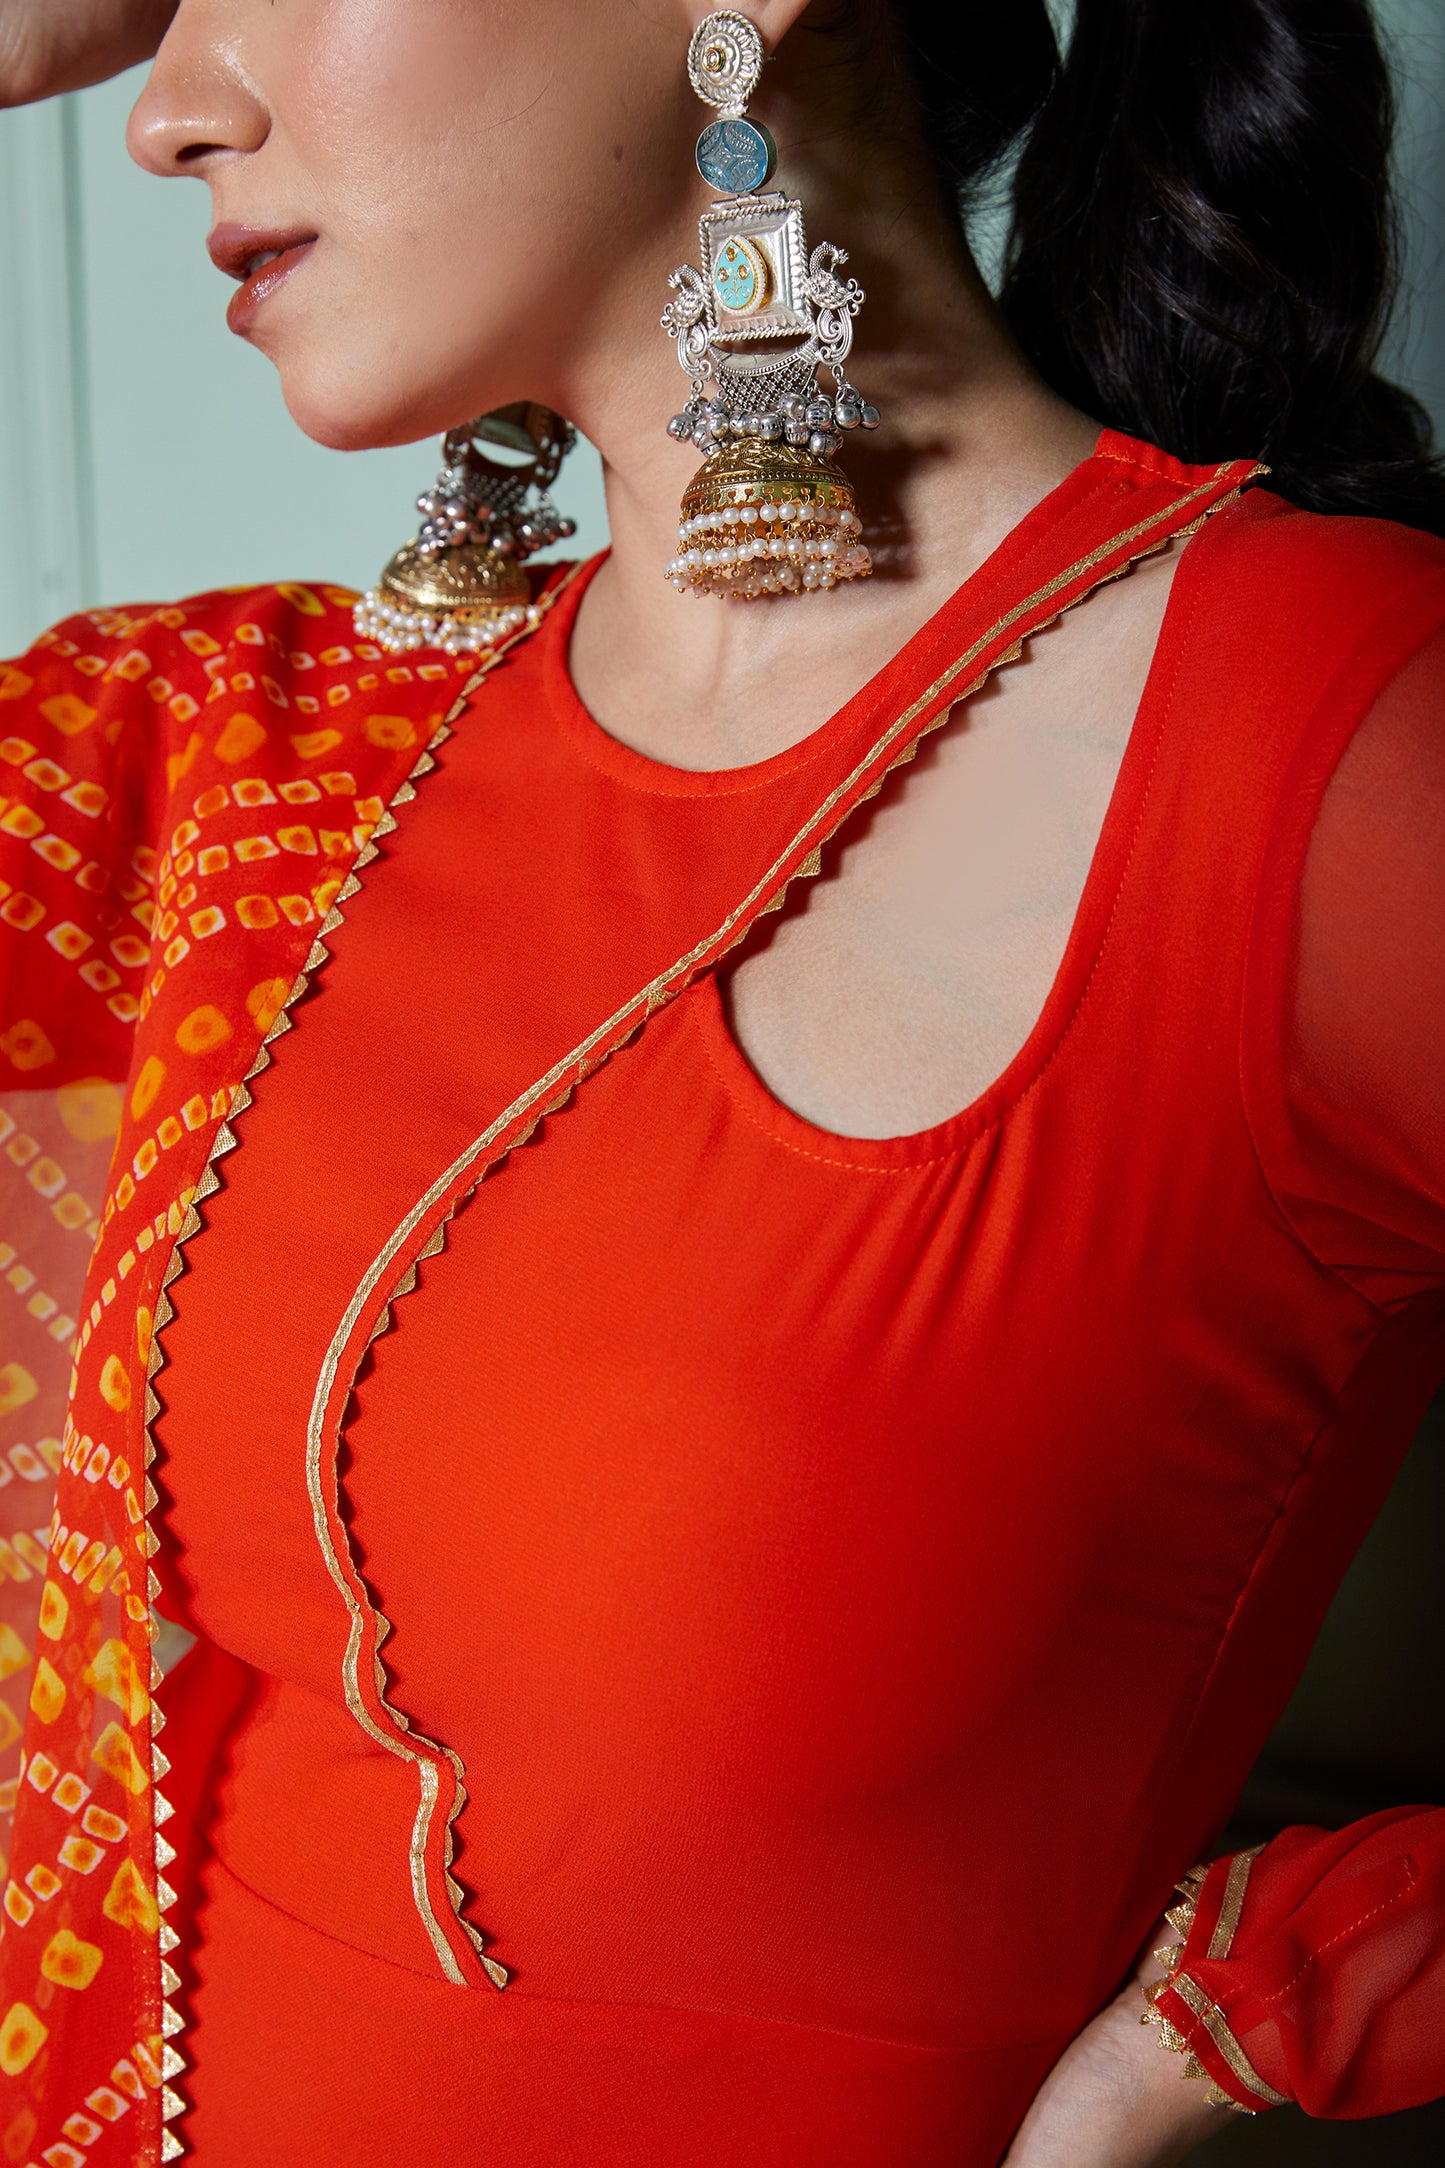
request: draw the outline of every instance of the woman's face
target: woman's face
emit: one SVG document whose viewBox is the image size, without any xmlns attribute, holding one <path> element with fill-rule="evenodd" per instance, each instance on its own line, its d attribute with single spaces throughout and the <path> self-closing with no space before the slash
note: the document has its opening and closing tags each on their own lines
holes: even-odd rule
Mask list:
<svg viewBox="0 0 1445 2168">
<path fill-rule="evenodd" d="M 290 411 L 312 437 L 342 447 L 414 440 L 518 397 L 581 412 L 580 386 L 648 345 L 666 286 L 706 194 L 692 172 L 691 145 L 699 119 L 684 70 L 687 38 L 707 8 L 690 0 L 183 0 L 129 126 L 131 155 L 155 173 L 204 177 L 213 195 L 213 252 L 239 277 L 261 253 L 281 251 L 233 296 L 231 323 L 277 365 Z"/>
</svg>

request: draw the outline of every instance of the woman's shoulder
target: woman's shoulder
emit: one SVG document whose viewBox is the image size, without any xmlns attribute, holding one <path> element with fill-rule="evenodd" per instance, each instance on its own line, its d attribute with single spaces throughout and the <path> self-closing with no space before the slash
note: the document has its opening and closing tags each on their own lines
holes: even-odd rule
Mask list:
<svg viewBox="0 0 1445 2168">
<path fill-rule="evenodd" d="M 1391 520 L 1357 515 L 1326 514 L 1305 510 L 1262 486 L 1248 490 L 1228 516 L 1211 522 L 1204 566 L 1206 593 L 1221 607 L 1248 619 L 1268 622 L 1277 640 L 1309 641 L 1339 647 L 1358 638 L 1379 616 L 1421 585 L 1441 594 L 1440 611 L 1445 616 L 1445 538 Z"/>
<path fill-rule="evenodd" d="M 395 657 L 357 636 L 353 621 L 356 592 L 333 583 L 287 581 L 212 591 L 171 603 L 112 606 L 79 613 L 41 634 L 27 652 L 0 666 L 0 758 L 21 769 L 37 760 L 81 772 L 140 764 L 153 791 L 168 797 L 198 763 L 222 769 L 305 771 L 357 737 L 383 751 L 423 744 L 465 681 L 467 666 L 437 652 Z"/>
<path fill-rule="evenodd" d="M 13 680 L 31 665 L 78 665 L 77 674 L 98 680 L 123 660 L 127 665 L 127 681 L 133 682 L 154 658 L 148 648 L 171 659 L 188 654 L 205 675 L 219 653 L 238 644 L 260 646 L 278 640 L 287 626 L 326 626 L 333 635 L 350 623 L 356 593 L 338 584 L 273 582 L 210 590 L 173 601 L 123 602 L 79 611 L 40 633 L 28 649 L 5 669 L 10 698 L 16 697 Z"/>
<path fill-rule="evenodd" d="M 473 665 L 432 651 L 392 657 L 354 634 L 354 592 L 331 584 L 286 582 L 204 594 L 174 603 L 86 611 L 54 627 L 0 672 L 0 883 L 33 893 L 37 855 L 61 875 L 109 886 L 134 880 L 154 890 L 163 912 L 169 863 L 200 850 L 202 869 L 275 857 L 345 861 L 382 818 L 390 797 L 453 710 Z M 45 915 L 47 900 L 36 894 L 32 911 Z"/>
<path fill-rule="evenodd" d="M 286 581 L 213 590 L 172 602 L 113 605 L 80 612 L 43 632 L 26 652 L 0 667 L 0 701 L 23 701 L 41 681 L 77 680 L 92 689 L 92 704 L 111 688 L 139 687 L 153 707 L 189 715 L 192 700 L 219 701 L 239 673 L 252 681 L 240 688 L 282 707 L 281 688 L 296 684 L 301 712 L 309 712 L 306 679 L 316 677 L 311 697 L 337 672 L 372 673 L 371 689 L 419 681 L 416 667 L 402 667 L 356 635 L 353 614 L 358 597 L 354 589 L 328 582 Z M 426 682 L 456 675 L 455 669 L 428 655 Z"/>
<path fill-rule="evenodd" d="M 1310 513 L 1260 487 L 1217 515 L 1189 546 L 1176 579 L 1176 695 L 1201 719 L 1203 743 L 1236 774 L 1239 785 L 1272 800 L 1293 766 L 1303 762 L 1314 773 L 1337 758 L 1352 731 L 1422 647 L 1444 653 L 1437 636 L 1445 629 L 1445 541 L 1432 534 L 1383 519 Z"/>
<path fill-rule="evenodd" d="M 78 1074 L 108 1074 L 129 1056 L 101 1037 L 132 1028 L 167 976 L 181 969 L 195 989 L 212 982 L 197 960 L 253 936 L 280 939 L 323 923 L 355 863 L 456 705 L 474 663 L 428 652 L 394 658 L 354 636 L 349 589 L 287 582 L 199 596 L 178 603 L 85 612 L 52 629 L 0 672 L 0 978 L 21 1039 L 0 1035 L 14 1063 L 65 1059 Z"/>
<path fill-rule="evenodd" d="M 1176 628 L 1168 684 L 1178 767 L 1169 805 L 1170 879 L 1189 860 L 1180 838 L 1187 834 L 1221 885 L 1198 893 L 1239 900 L 1240 1073 L 1253 1149 L 1278 1206 L 1309 1252 L 1373 1303 L 1388 1308 L 1445 1282 L 1445 1160 L 1438 1104 L 1445 1059 L 1445 926 L 1438 903 L 1445 854 L 1445 549 L 1441 537 L 1388 520 L 1306 512 L 1261 486 L 1217 514 L 1189 545 L 1175 578 Z"/>
</svg>

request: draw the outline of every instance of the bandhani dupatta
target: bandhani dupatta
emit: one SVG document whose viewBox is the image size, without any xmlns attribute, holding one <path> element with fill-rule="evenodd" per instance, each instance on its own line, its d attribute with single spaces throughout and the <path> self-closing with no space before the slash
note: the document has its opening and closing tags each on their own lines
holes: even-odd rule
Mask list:
<svg viewBox="0 0 1445 2168">
<path fill-rule="evenodd" d="M 6 1784 L 15 1812 L 0 1955 L 0 2143 L 12 2160 L 68 2168 L 175 2158 L 184 2099 L 184 2030 L 165 1793 L 164 1695 L 152 1648 L 165 1598 L 151 1427 L 161 1405 L 169 1301 L 279 1033 L 298 1021 L 359 884 L 384 879 L 387 842 L 453 728 L 485 728 L 487 675 L 507 662 L 504 650 L 468 680 L 439 659 L 400 667 L 345 643 L 346 595 L 286 587 L 66 626 L 0 679 L 0 752 L 14 796 L 0 811 L 4 998 L 0 1026 L 8 1159 L 1 1237 L 11 1249 L 0 1396 L 11 1481 L 0 1483 L 8 1621 L 0 1646 L 9 1729 Z M 819 865 L 820 848 L 948 711 L 1060 612 L 1229 501 L 1258 470 L 1246 461 L 1202 471 L 1107 437 L 1106 447 L 1008 542 L 950 615 L 950 652 L 915 643 L 928 671 L 900 712 L 869 709 L 806 770 L 787 834 L 765 834 L 721 905 L 704 884 L 680 898 L 658 953 L 629 950 L 627 926 L 598 926 L 595 955 L 574 956 L 536 1031 L 516 1029 L 504 1064 L 485 1063 L 490 1104 L 474 1138 L 397 1217 L 338 1322 L 317 1382 L 305 1449 L 320 1541 L 351 1623 L 345 1687 L 356 1722 L 417 1770 L 412 1893 L 444 1976 L 463 1986 L 505 1986 L 448 1873 L 459 1773 L 444 1743 L 422 1739 L 388 1698 L 380 1620 L 350 1547 L 337 1468 L 342 1428 L 359 1364 L 463 1199 L 603 1062 Z M 542 618 L 574 575 L 561 573 L 540 600 Z M 102 1165 L 119 1124 L 106 1192 Z"/>
<path fill-rule="evenodd" d="M 152 2161 L 176 2155 L 172 1990 L 167 1775 L 153 1646 L 164 1647 L 150 1431 L 168 1295 L 248 1086 L 323 954 L 343 894 L 454 711 L 463 673 L 440 660 L 385 670 L 377 653 L 344 645 L 349 595 L 292 587 L 205 598 L 171 610 L 96 613 L 58 628 L 0 676 L 0 986 L 3 1360 L 0 1364 L 2 1803 L 11 1826 L 0 1958 L 0 2146 L 14 2162 Z"/>
</svg>

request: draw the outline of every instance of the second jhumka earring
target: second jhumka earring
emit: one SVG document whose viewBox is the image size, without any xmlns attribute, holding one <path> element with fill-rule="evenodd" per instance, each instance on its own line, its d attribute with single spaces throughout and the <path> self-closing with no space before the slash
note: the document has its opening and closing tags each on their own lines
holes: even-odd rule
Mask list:
<svg viewBox="0 0 1445 2168">
<path fill-rule="evenodd" d="M 705 457 L 683 498 L 678 552 L 666 570 L 677 591 L 747 598 L 829 588 L 872 571 L 851 486 L 834 458 L 845 431 L 876 428 L 881 416 L 850 384 L 844 367 L 864 294 L 856 279 L 838 277 L 847 253 L 826 241 L 807 253 L 802 204 L 779 193 L 762 193 L 776 165 L 776 147 L 768 131 L 745 116 L 766 56 L 756 26 L 735 11 L 708 15 L 691 40 L 687 64 L 694 91 L 719 114 L 697 141 L 697 168 L 721 197 L 700 219 L 701 270 L 683 264 L 668 281 L 675 295 L 661 317 L 692 387 L 688 405 L 667 425 L 673 438 L 691 442 Z M 832 393 L 817 381 L 820 366 L 832 371 Z"/>
<path fill-rule="evenodd" d="M 432 489 L 416 500 L 423 521 L 418 536 L 393 555 L 377 587 L 362 597 L 354 610 L 356 633 L 394 654 L 432 646 L 457 655 L 491 649 L 527 622 L 532 596 L 522 564 L 530 555 L 575 532 L 575 523 L 558 512 L 547 491 L 577 438 L 572 426 L 543 405 L 522 402 L 494 411 L 447 435 L 443 447 L 444 467 Z M 509 465 L 481 450 L 482 443 L 518 456 Z"/>
</svg>

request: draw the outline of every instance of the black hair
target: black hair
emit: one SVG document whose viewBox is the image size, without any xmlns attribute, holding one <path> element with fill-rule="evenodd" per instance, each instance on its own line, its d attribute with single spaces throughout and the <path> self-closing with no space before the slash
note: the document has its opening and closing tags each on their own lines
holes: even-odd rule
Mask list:
<svg viewBox="0 0 1445 2168">
<path fill-rule="evenodd" d="M 964 205 L 1021 137 L 1001 303 L 1015 337 L 1047 382 L 1088 414 L 1194 463 L 1257 455 L 1272 466 L 1272 488 L 1309 510 L 1379 515 L 1445 534 L 1445 477 L 1421 403 L 1374 369 L 1397 290 L 1399 247 L 1390 165 L 1396 101 L 1369 0 L 1077 0 L 1073 32 L 1061 56 L 1045 0 L 895 0 L 938 155 Z"/>
</svg>

